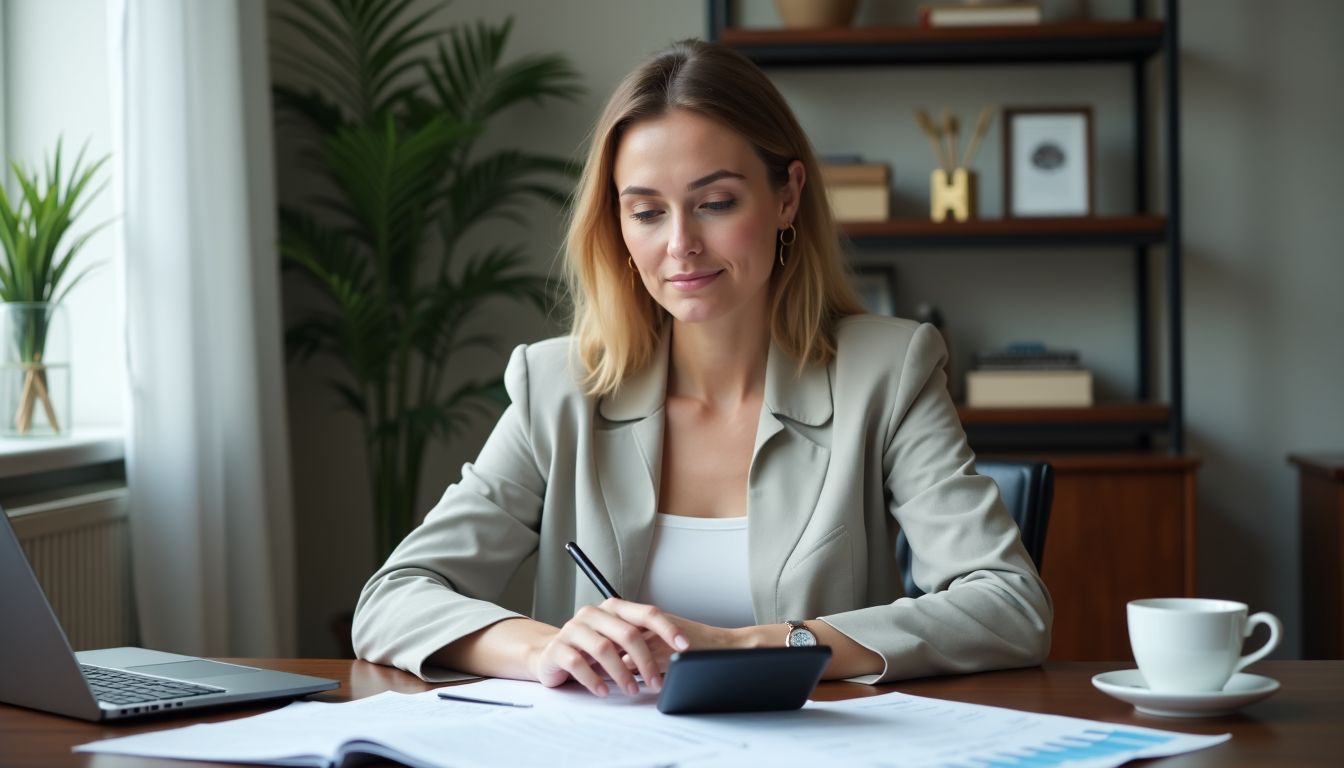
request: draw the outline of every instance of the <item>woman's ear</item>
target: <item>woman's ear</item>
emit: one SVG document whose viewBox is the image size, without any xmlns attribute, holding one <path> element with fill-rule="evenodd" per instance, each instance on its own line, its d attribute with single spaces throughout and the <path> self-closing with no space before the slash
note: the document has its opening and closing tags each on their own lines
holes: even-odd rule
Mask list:
<svg viewBox="0 0 1344 768">
<path fill-rule="evenodd" d="M 780 202 L 780 220 L 777 229 L 786 229 L 795 219 L 801 198 L 801 194 L 807 180 L 805 166 L 802 161 L 795 159 L 789 163 L 787 170 L 787 179 L 781 191 Z"/>
</svg>

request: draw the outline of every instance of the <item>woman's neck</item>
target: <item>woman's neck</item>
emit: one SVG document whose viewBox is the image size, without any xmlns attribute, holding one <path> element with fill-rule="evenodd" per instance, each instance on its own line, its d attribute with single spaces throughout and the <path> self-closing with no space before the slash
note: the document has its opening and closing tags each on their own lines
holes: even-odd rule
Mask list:
<svg viewBox="0 0 1344 768">
<path fill-rule="evenodd" d="M 741 405 L 758 403 L 764 389 L 765 374 L 770 342 L 770 330 L 764 316 L 758 321 L 745 324 L 736 321 L 728 330 L 723 323 L 673 323 L 667 396 L 693 399 L 715 409 L 737 410 Z"/>
</svg>

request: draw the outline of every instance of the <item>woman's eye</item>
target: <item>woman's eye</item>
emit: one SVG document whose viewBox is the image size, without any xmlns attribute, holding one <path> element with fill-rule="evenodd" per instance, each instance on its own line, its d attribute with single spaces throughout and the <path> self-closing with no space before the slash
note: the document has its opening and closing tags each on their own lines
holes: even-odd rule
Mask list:
<svg viewBox="0 0 1344 768">
<path fill-rule="evenodd" d="M 720 200 L 718 201 L 707 201 L 701 205 L 702 208 L 715 212 L 723 212 L 731 209 L 736 206 L 737 200 Z M 630 213 L 630 218 L 636 222 L 649 223 L 663 212 L 659 209 L 648 209 Z"/>
</svg>

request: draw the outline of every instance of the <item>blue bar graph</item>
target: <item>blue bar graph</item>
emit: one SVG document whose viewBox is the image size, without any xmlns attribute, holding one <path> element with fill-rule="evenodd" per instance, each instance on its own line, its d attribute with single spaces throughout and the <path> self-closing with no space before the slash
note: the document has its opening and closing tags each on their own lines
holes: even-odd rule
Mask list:
<svg viewBox="0 0 1344 768">
<path fill-rule="evenodd" d="M 1017 755 L 1004 752 L 973 758 L 975 768 L 1037 768 L 1045 766 L 1058 766 L 1100 758 L 1112 757 L 1125 753 L 1138 753 L 1150 747 L 1170 742 L 1173 737 L 1150 733 L 1122 730 L 1086 729 L 1075 736 L 1046 743 L 1038 747 L 1022 748 Z M 967 768 L 966 763 L 949 764 L 948 768 Z"/>
</svg>

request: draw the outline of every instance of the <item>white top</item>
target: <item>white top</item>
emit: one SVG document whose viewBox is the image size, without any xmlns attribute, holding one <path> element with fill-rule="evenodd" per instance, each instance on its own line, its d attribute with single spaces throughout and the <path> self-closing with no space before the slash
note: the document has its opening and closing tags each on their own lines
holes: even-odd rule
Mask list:
<svg viewBox="0 0 1344 768">
<path fill-rule="evenodd" d="M 719 518 L 702 518 L 660 514 L 656 514 L 656 525 L 639 602 L 651 604 L 673 614 L 716 627 L 741 627 L 755 624 L 749 586 L 748 563 L 747 517 Z"/>
</svg>

